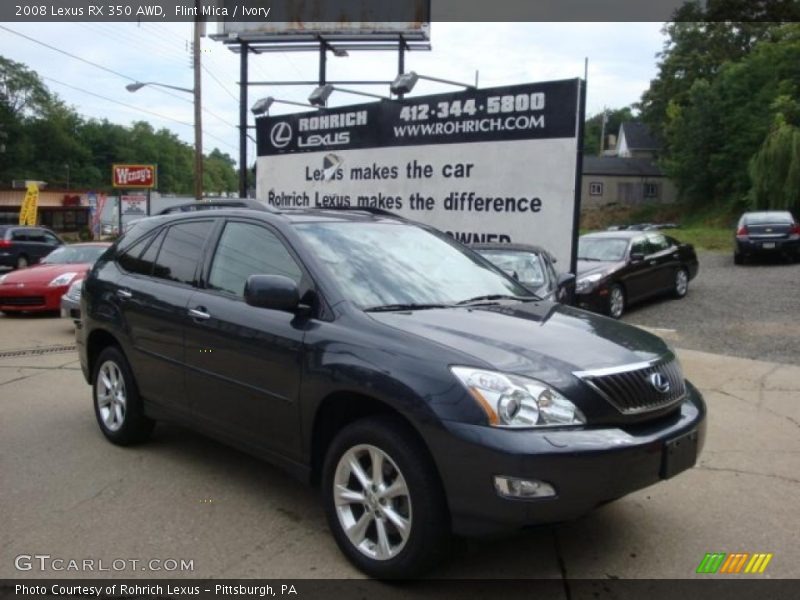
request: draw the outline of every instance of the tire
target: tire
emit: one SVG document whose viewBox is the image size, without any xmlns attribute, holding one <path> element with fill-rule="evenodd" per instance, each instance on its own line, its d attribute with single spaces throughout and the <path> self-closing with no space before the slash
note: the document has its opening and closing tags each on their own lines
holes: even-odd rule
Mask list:
<svg viewBox="0 0 800 600">
<path fill-rule="evenodd" d="M 686 268 L 681 268 L 675 273 L 673 295 L 679 299 L 683 298 L 687 295 L 689 287 L 689 274 Z"/>
<path fill-rule="evenodd" d="M 624 288 L 619 284 L 612 284 L 609 289 L 607 308 L 607 315 L 615 319 L 619 319 L 624 313 L 626 306 L 626 301 Z"/>
<path fill-rule="evenodd" d="M 148 439 L 156 423 L 144 415 L 143 407 L 136 383 L 128 363 L 122 351 L 117 346 L 110 346 L 103 350 L 97 358 L 93 376 L 93 401 L 97 422 L 104 436 L 112 443 L 123 446 L 139 443 Z"/>
<path fill-rule="evenodd" d="M 28 267 L 30 263 L 26 255 L 21 254 L 17 256 L 16 263 L 16 269 L 22 269 Z"/>
<path fill-rule="evenodd" d="M 442 558 L 450 536 L 448 511 L 440 481 L 429 456 L 408 426 L 393 417 L 377 417 L 360 420 L 344 428 L 333 440 L 324 461 L 322 483 L 323 500 L 329 526 L 340 549 L 355 566 L 368 575 L 380 579 L 413 578 L 425 573 Z M 372 466 L 376 455 L 381 457 L 383 468 L 377 482 L 377 493 L 371 491 L 364 494 L 364 486 L 358 481 L 365 478 L 368 486 L 373 485 Z M 342 502 L 341 492 L 337 503 L 337 489 L 350 491 L 348 502 Z M 380 495 L 381 490 L 395 490 L 395 495 L 388 497 Z M 353 463 L 361 467 L 360 475 L 356 475 Z M 408 528 L 405 536 L 397 522 Z M 381 539 L 386 543 L 382 546 L 378 543 Z"/>
<path fill-rule="evenodd" d="M 744 263 L 744 258 L 741 254 L 737 252 L 738 253 L 734 253 L 733 260 L 734 258 L 734 264 L 737 265 L 743 265 Z"/>
</svg>

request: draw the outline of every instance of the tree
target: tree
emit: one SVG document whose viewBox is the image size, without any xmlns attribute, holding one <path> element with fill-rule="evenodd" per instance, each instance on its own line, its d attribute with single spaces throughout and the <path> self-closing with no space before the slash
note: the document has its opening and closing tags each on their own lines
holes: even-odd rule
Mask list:
<svg viewBox="0 0 800 600">
<path fill-rule="evenodd" d="M 800 102 L 787 96 L 780 96 L 775 103 L 777 113 L 773 127 L 759 150 L 750 161 L 749 173 L 752 184 L 750 195 L 751 207 L 758 210 L 776 209 L 800 211 Z"/>
<path fill-rule="evenodd" d="M 600 112 L 590 117 L 586 120 L 584 132 L 584 155 L 600 155 L 600 139 L 603 128 L 603 117 L 604 113 Z M 606 118 L 605 135 L 613 134 L 617 134 L 622 123 L 635 119 L 632 107 L 624 107 L 617 109 L 610 109 L 605 112 Z M 607 145 L 604 149 L 608 150 Z"/>
</svg>

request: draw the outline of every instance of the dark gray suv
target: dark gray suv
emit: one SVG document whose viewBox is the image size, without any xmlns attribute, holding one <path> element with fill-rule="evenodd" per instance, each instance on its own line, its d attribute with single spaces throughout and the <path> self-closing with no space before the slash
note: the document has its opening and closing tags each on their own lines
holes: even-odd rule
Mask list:
<svg viewBox="0 0 800 600">
<path fill-rule="evenodd" d="M 177 421 L 275 463 L 301 479 L 319 486 L 333 535 L 344 554 L 366 573 L 381 578 L 417 576 L 441 557 L 451 533 L 479 535 L 571 518 L 694 466 L 704 440 L 706 408 L 698 391 L 684 379 L 678 359 L 660 338 L 613 320 L 541 299 L 484 258 L 440 232 L 377 210 L 218 210 L 157 217 L 140 221 L 98 260 L 84 283 L 77 337 L 83 374 L 93 387 L 94 410 L 101 432 L 113 443 L 130 444 L 147 439 L 157 420 Z"/>
</svg>

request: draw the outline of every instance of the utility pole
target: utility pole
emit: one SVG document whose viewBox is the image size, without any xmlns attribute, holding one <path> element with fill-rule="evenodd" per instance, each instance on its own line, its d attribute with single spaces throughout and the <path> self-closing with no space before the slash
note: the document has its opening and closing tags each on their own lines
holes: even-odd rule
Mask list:
<svg viewBox="0 0 800 600">
<path fill-rule="evenodd" d="M 194 101 L 195 157 L 195 201 L 201 201 L 203 197 L 203 153 L 202 130 L 202 105 L 201 82 L 201 35 L 203 24 L 200 18 L 199 0 L 195 0 L 195 14 L 193 39 Z"/>
<path fill-rule="evenodd" d="M 605 139 L 606 135 L 607 113 L 607 109 L 608 108 L 604 107 L 602 117 L 602 121 L 600 141 L 600 148 L 599 155 L 603 156 L 604 151 Z"/>
<path fill-rule="evenodd" d="M 247 156 L 247 129 L 248 117 L 247 113 L 248 101 L 248 55 L 249 49 L 247 43 L 240 43 L 240 104 L 239 141 L 240 145 L 239 154 L 239 195 L 243 198 L 248 198 L 248 179 Z"/>
</svg>

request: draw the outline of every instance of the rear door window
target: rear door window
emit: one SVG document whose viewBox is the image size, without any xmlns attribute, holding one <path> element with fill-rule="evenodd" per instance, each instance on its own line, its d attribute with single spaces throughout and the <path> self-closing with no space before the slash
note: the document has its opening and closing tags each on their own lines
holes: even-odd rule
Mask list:
<svg viewBox="0 0 800 600">
<path fill-rule="evenodd" d="M 153 267 L 160 248 L 161 242 L 164 238 L 165 230 L 163 230 L 156 235 L 149 235 L 136 242 L 119 257 L 118 261 L 121 267 L 128 272 L 143 275 L 151 275 L 153 271 Z"/>
<path fill-rule="evenodd" d="M 195 286 L 198 261 L 202 256 L 206 241 L 213 227 L 213 220 L 194 221 L 173 225 L 166 232 L 165 237 L 160 247 L 153 271 L 154 277 Z"/>
<path fill-rule="evenodd" d="M 648 238 L 651 249 L 651 253 L 653 254 L 665 251 L 669 249 L 670 245 L 665 236 L 660 234 L 656 234 L 654 235 L 649 235 Z"/>
</svg>

